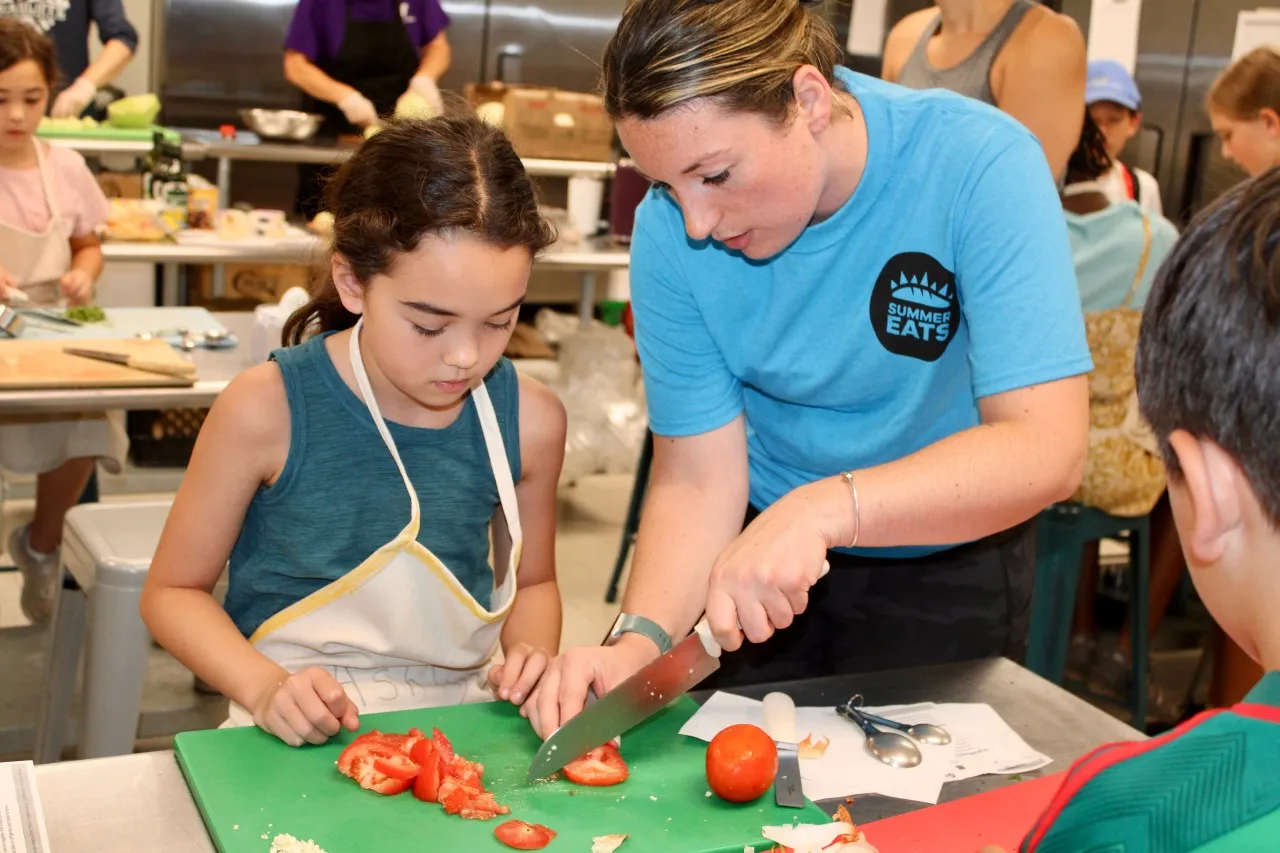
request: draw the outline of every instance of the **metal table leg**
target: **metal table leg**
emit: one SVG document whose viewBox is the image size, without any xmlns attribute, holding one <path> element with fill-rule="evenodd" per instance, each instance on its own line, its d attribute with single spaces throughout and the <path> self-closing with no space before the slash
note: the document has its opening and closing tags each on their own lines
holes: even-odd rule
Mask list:
<svg viewBox="0 0 1280 853">
<path fill-rule="evenodd" d="M 592 271 L 582 272 L 580 301 L 579 308 L 579 316 L 582 328 L 586 328 L 594 317 L 596 298 L 596 273 Z"/>
</svg>

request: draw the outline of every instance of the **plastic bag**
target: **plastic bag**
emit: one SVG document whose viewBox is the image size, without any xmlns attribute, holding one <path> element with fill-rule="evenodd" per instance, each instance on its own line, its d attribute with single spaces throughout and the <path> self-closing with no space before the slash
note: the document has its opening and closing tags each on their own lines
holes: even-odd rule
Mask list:
<svg viewBox="0 0 1280 853">
<path fill-rule="evenodd" d="M 588 475 L 603 473 L 630 473 L 635 470 L 647 428 L 648 419 L 634 342 L 621 330 L 593 321 L 585 330 L 574 332 L 563 339 L 560 349 L 560 375 L 553 387 L 566 407 L 568 423 L 565 458 L 561 476 L 561 484 L 572 483 Z"/>
</svg>

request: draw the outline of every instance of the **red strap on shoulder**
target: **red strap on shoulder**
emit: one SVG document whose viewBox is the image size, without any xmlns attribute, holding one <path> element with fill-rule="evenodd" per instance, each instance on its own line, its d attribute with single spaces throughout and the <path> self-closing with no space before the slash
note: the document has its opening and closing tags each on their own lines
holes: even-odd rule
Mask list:
<svg viewBox="0 0 1280 853">
<path fill-rule="evenodd" d="M 1135 176 L 1131 169 L 1121 162 L 1120 165 L 1121 172 L 1125 185 L 1127 195 L 1130 200 L 1136 200 Z"/>
<path fill-rule="evenodd" d="M 1083 756 L 1074 763 L 1061 787 L 1035 826 L 1025 848 L 1026 853 L 1033 853 L 1072 798 L 1090 781 L 1106 770 L 1120 763 L 1151 751 L 1183 735 L 1192 729 L 1228 709 L 1216 709 L 1202 713 L 1158 737 L 1142 741 L 1114 743 L 1101 746 Z"/>
</svg>

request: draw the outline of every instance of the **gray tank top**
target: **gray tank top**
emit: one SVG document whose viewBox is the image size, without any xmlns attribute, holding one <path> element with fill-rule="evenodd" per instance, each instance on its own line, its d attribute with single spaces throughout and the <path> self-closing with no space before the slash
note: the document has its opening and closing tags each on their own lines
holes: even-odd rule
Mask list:
<svg viewBox="0 0 1280 853">
<path fill-rule="evenodd" d="M 997 56 L 1024 16 L 1035 4 L 1034 0 L 1016 0 L 1004 16 L 969 57 L 951 68 L 939 69 L 931 65 L 926 52 L 929 41 L 938 31 L 941 24 L 941 14 L 937 15 L 924 31 L 916 46 L 901 68 L 897 82 L 901 85 L 918 90 L 938 88 L 947 90 L 997 106 L 995 97 L 990 84 L 990 73 Z"/>
</svg>

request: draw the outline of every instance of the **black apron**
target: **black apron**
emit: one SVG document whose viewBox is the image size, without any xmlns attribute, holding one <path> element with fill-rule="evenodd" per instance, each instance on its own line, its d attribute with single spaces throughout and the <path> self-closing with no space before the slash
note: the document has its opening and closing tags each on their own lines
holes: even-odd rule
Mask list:
<svg viewBox="0 0 1280 853">
<path fill-rule="evenodd" d="M 337 81 L 353 87 L 373 103 L 379 115 L 392 114 L 397 100 L 407 89 L 410 81 L 420 67 L 420 57 L 399 14 L 399 3 L 391 2 L 394 10 L 392 20 L 376 22 L 352 20 L 348 5 L 345 17 L 344 38 L 336 56 L 316 64 L 320 69 Z M 332 167 L 304 164 L 299 167 L 299 186 L 294 209 L 310 220 L 323 208 L 323 185 Z M 361 130 L 350 123 L 336 105 L 304 95 L 304 110 L 325 116 L 316 136 L 331 140 L 343 135 L 360 134 Z"/>
</svg>

